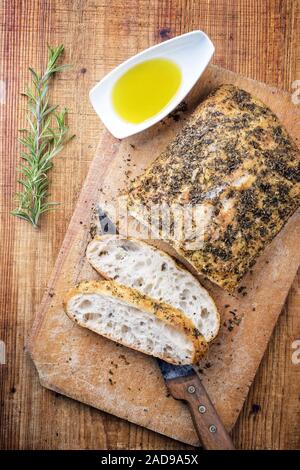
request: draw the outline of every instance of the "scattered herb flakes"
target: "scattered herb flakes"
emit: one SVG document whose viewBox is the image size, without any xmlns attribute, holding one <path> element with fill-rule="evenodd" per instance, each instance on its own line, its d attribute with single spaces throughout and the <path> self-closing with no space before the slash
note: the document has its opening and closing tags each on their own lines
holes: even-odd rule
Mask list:
<svg viewBox="0 0 300 470">
<path fill-rule="evenodd" d="M 238 287 L 237 291 L 239 292 L 237 293 L 242 293 L 246 290 L 246 286 L 242 286 Z"/>
<path fill-rule="evenodd" d="M 242 318 L 237 316 L 237 311 L 235 308 L 234 310 L 230 310 L 229 312 L 232 316 L 232 318 L 230 318 L 222 324 L 227 328 L 228 331 L 233 331 L 234 327 L 239 325 L 241 322 Z"/>
<path fill-rule="evenodd" d="M 120 354 L 119 357 L 119 358 L 123 360 L 123 361 L 126 365 L 130 365 L 130 361 L 129 363 L 125 355 L 124 354 Z"/>
<path fill-rule="evenodd" d="M 183 101 L 168 115 L 168 118 L 171 118 L 176 122 L 180 120 L 182 116 L 182 112 L 183 113 L 187 111 L 187 103 Z"/>
</svg>

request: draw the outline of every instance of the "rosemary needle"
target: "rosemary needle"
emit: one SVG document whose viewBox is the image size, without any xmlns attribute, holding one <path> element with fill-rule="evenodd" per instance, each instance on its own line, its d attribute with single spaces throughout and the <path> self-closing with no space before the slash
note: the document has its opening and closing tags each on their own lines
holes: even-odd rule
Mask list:
<svg viewBox="0 0 300 470">
<path fill-rule="evenodd" d="M 28 99 L 27 116 L 28 129 L 20 129 L 22 136 L 19 140 L 25 149 L 19 153 L 24 162 L 19 166 L 20 176 L 19 183 L 23 189 L 15 195 L 19 206 L 10 213 L 29 222 L 35 227 L 38 227 L 39 219 L 42 214 L 54 209 L 57 203 L 47 201 L 49 196 L 48 189 L 49 185 L 48 172 L 53 166 L 52 160 L 74 136 L 68 137 L 69 129 L 66 124 L 67 109 L 65 108 L 58 112 L 57 107 L 49 104 L 49 82 L 56 72 L 60 72 L 68 66 L 56 64 L 65 47 L 61 45 L 55 48 L 48 47 L 48 62 L 45 72 L 39 75 L 34 69 L 29 68 L 32 75 L 32 86 L 23 94 Z"/>
</svg>

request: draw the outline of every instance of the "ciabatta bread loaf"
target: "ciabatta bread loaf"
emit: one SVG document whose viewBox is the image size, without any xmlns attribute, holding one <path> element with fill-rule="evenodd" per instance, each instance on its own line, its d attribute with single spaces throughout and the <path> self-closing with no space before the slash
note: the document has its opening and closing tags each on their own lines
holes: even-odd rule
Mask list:
<svg viewBox="0 0 300 470">
<path fill-rule="evenodd" d="M 65 299 L 64 306 L 67 315 L 78 324 L 112 340 L 134 349 L 160 358 L 173 364 L 182 365 L 197 363 L 206 351 L 207 347 L 206 341 L 192 323 L 181 311 L 161 302 L 157 302 L 135 290 L 126 286 L 122 286 L 113 281 L 86 281 L 71 290 Z"/>
<path fill-rule="evenodd" d="M 128 191 L 128 204 L 130 213 L 140 222 L 153 230 L 160 231 L 161 238 L 167 241 L 200 273 L 228 291 L 234 290 L 244 275 L 255 262 L 259 255 L 278 233 L 300 204 L 300 151 L 278 119 L 268 107 L 249 93 L 232 85 L 225 84 L 220 87 L 199 105 L 185 127 L 143 174 L 134 181 Z M 176 208 L 172 230 L 165 230 L 162 219 L 151 217 L 151 210 L 157 205 Z M 194 225 L 188 230 L 175 230 L 180 210 L 185 214 L 194 213 Z"/>
<path fill-rule="evenodd" d="M 137 239 L 129 238 L 117 235 L 96 236 L 88 245 L 86 255 L 92 266 L 107 279 L 113 279 L 120 283 L 134 288 L 156 300 L 167 303 L 183 311 L 208 342 L 215 338 L 218 332 L 220 323 L 219 315 L 214 302 L 208 293 L 192 274 L 178 266 L 170 256 L 158 249 Z"/>
</svg>

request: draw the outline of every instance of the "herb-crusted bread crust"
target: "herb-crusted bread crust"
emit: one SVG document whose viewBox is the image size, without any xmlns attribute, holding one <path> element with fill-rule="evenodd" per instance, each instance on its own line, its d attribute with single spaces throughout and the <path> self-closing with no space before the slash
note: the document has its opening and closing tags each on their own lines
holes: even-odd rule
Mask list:
<svg viewBox="0 0 300 470">
<path fill-rule="evenodd" d="M 118 337 L 116 328 L 112 327 L 110 330 L 106 328 L 107 322 L 111 321 L 113 315 L 117 316 L 122 308 L 126 313 L 126 317 L 132 319 L 131 327 L 138 329 L 141 318 L 139 312 L 147 313 L 143 321 L 154 324 L 156 318 L 160 320 L 159 324 L 164 331 L 169 328 L 166 341 L 166 350 L 161 354 L 154 354 L 164 360 L 176 364 L 186 364 L 197 363 L 207 350 L 207 344 L 204 338 L 189 319 L 179 310 L 174 308 L 167 304 L 155 301 L 149 297 L 132 288 L 119 284 L 114 281 L 85 281 L 69 291 L 63 303 L 65 311 L 69 318 L 82 326 L 131 348 L 149 354 L 153 354 L 153 350 L 143 348 L 136 339 L 131 341 L 127 340 L 128 325 L 124 330 L 124 334 Z M 176 337 L 174 337 L 175 345 L 171 351 L 169 343 L 176 332 L 187 340 L 193 351 L 191 357 L 178 359 L 176 344 Z M 110 300 L 116 303 L 115 313 L 108 313 L 105 318 L 105 308 L 96 308 L 97 298 Z M 118 316 L 115 320 L 117 326 L 121 327 L 120 331 L 122 332 L 122 324 Z M 145 330 L 144 338 L 150 338 L 149 332 Z M 159 336 L 158 341 L 163 341 L 163 335 Z M 135 314 L 138 318 L 135 323 Z M 107 311 L 112 307 L 108 306 Z"/>
<path fill-rule="evenodd" d="M 129 208 L 132 214 L 141 222 L 148 226 L 148 222 L 140 208 L 143 204 L 147 209 L 156 204 L 201 206 L 204 210 L 205 218 L 204 236 L 199 249 L 191 249 L 186 243 L 187 239 L 179 239 L 172 235 L 165 236 L 161 226 L 155 227 L 197 271 L 222 287 L 230 291 L 234 290 L 245 273 L 254 263 L 259 254 L 271 241 L 281 229 L 300 203 L 300 158 L 299 151 L 286 131 L 272 111 L 260 101 L 247 92 L 232 85 L 223 85 L 210 95 L 195 111 L 189 122 L 162 154 L 158 157 L 145 173 L 134 182 L 128 192 Z M 197 241 L 197 232 L 188 240 Z"/>
</svg>

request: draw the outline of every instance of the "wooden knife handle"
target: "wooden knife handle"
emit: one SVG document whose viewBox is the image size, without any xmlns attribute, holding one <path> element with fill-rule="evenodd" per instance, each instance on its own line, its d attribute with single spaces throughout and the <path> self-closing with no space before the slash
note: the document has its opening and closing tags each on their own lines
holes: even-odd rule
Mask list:
<svg viewBox="0 0 300 470">
<path fill-rule="evenodd" d="M 219 417 L 210 399 L 197 374 L 190 375 L 190 376 L 167 380 L 167 385 L 170 392 L 174 398 L 184 400 L 188 404 L 196 431 L 200 441 L 204 448 L 208 450 L 235 450 L 231 439 Z"/>
</svg>

